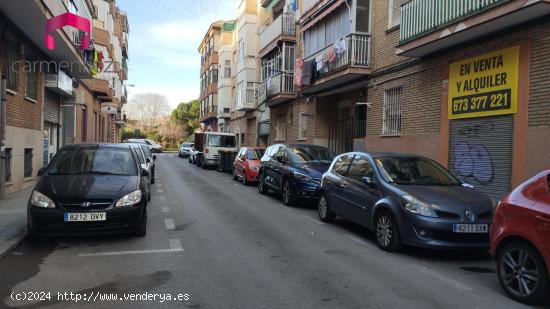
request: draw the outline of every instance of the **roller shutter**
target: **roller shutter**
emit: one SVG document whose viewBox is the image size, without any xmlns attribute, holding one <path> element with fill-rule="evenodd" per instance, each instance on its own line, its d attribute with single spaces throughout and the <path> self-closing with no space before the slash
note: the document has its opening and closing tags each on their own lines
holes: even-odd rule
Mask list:
<svg viewBox="0 0 550 309">
<path fill-rule="evenodd" d="M 44 121 L 52 123 L 59 124 L 60 114 L 60 96 L 56 93 L 46 89 L 45 93 L 44 116 Z"/>
<path fill-rule="evenodd" d="M 496 201 L 502 198 L 511 191 L 513 135 L 513 119 L 511 115 L 503 116 L 465 119 L 451 121 L 450 150 L 449 166 L 451 171 L 463 180 L 471 184 Z"/>
</svg>

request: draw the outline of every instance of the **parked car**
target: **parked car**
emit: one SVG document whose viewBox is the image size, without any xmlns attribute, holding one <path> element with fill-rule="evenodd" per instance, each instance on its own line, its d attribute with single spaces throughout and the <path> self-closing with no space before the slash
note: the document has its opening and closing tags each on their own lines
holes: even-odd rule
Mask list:
<svg viewBox="0 0 550 309">
<path fill-rule="evenodd" d="M 128 142 L 133 143 L 139 143 L 149 145 L 147 146 L 151 147 L 152 152 L 157 153 L 161 153 L 163 150 L 162 146 L 154 141 L 150 139 L 128 139 Z"/>
<path fill-rule="evenodd" d="M 157 156 L 152 153 L 152 150 L 148 145 L 140 143 L 131 143 L 130 141 L 130 144 L 138 144 L 141 148 L 146 159 L 146 163 L 147 161 L 149 162 L 151 175 L 150 176 L 152 185 L 153 184 L 154 184 L 156 165 Z"/>
<path fill-rule="evenodd" d="M 276 144 L 267 148 L 264 155 L 261 160 L 259 174 L 258 189 L 261 194 L 264 194 L 271 190 L 281 194 L 283 203 L 288 206 L 293 206 L 297 201 L 317 200 L 322 175 L 327 171 L 334 157 L 334 153 L 325 147 L 313 145 L 294 145 Z"/>
<path fill-rule="evenodd" d="M 41 235 L 65 235 L 72 236 L 85 233 L 104 234 L 123 232 L 132 232 L 141 237 L 146 234 L 147 214 L 147 181 L 148 171 L 141 168 L 137 157 L 128 145 L 101 144 L 89 145 L 69 145 L 61 149 L 49 165 L 38 172 L 40 178 L 33 191 L 28 203 L 28 231 L 30 236 Z"/>
<path fill-rule="evenodd" d="M 550 183 L 550 170 L 547 170 L 528 180 L 514 190 L 497 205 L 491 231 L 491 253 L 496 257 L 498 277 L 503 288 L 512 299 L 529 304 L 536 304 L 545 302 L 550 305 Z"/>
<path fill-rule="evenodd" d="M 146 155 L 141 145 L 136 143 L 129 143 L 130 146 L 137 156 L 142 168 L 148 171 L 148 175 L 147 177 L 149 181 L 149 184 L 154 184 L 155 181 L 152 172 L 153 174 L 153 168 L 154 160 Z M 148 193 L 150 192 L 150 188 L 148 188 Z M 148 194 L 149 198 L 150 194 Z"/>
<path fill-rule="evenodd" d="M 338 215 L 374 231 L 378 245 L 382 249 L 388 251 L 398 251 L 402 244 L 426 248 L 457 249 L 489 249 L 489 237 L 488 233 L 493 213 L 493 204 L 489 197 L 470 186 L 462 182 L 434 160 L 415 155 L 392 153 L 347 153 L 337 157 L 323 178 L 318 208 L 320 221 L 331 222 Z"/>
<path fill-rule="evenodd" d="M 194 154 L 197 167 L 201 167 L 205 169 L 209 166 L 217 166 L 219 162 L 219 151 L 231 151 L 236 152 L 236 146 L 235 135 L 231 133 L 213 132 L 207 132 L 205 133 L 195 133 L 195 138 L 194 147 L 196 151 Z"/>
<path fill-rule="evenodd" d="M 180 147 L 178 155 L 180 158 L 184 158 L 189 157 L 190 153 L 193 148 L 194 143 L 182 143 Z"/>
<path fill-rule="evenodd" d="M 236 180 L 240 179 L 244 185 L 253 182 L 257 182 L 258 180 L 260 161 L 265 152 L 265 148 L 249 147 L 243 147 L 236 156 L 233 166 L 233 179 Z"/>
</svg>

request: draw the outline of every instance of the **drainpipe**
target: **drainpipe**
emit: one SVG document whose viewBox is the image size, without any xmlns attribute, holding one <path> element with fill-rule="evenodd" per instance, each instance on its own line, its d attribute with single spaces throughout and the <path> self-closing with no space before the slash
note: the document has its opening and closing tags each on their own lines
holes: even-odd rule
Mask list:
<svg viewBox="0 0 550 309">
<path fill-rule="evenodd" d="M 5 183 L 6 167 L 5 146 L 5 142 L 6 112 L 7 90 L 7 78 L 2 75 L 0 83 L 0 200 L 4 200 L 6 197 Z"/>
</svg>

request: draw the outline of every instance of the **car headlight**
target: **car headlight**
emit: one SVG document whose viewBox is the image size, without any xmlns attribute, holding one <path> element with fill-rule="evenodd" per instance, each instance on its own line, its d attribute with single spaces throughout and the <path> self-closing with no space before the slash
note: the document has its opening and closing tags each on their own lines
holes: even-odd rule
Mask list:
<svg viewBox="0 0 550 309">
<path fill-rule="evenodd" d="M 301 181 L 307 182 L 312 180 L 312 177 L 302 173 L 298 172 L 295 172 L 293 173 L 295 178 Z"/>
<path fill-rule="evenodd" d="M 50 198 L 43 194 L 37 191 L 33 191 L 31 197 L 31 204 L 34 206 L 44 208 L 55 208 L 55 204 Z"/>
<path fill-rule="evenodd" d="M 137 190 L 119 199 L 116 204 L 116 207 L 125 207 L 132 206 L 140 202 L 142 198 L 142 194 L 141 190 Z"/>
<path fill-rule="evenodd" d="M 401 202 L 405 210 L 411 213 L 423 216 L 432 217 L 437 217 L 437 215 L 433 209 L 432 206 L 413 197 L 409 195 L 405 195 L 401 197 Z"/>
</svg>

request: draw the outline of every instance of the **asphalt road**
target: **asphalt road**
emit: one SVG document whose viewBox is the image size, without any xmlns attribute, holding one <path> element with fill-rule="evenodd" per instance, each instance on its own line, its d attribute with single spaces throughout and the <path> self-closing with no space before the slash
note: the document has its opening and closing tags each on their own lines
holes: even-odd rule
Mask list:
<svg viewBox="0 0 550 309">
<path fill-rule="evenodd" d="M 393 255 L 377 249 L 373 234 L 344 220 L 338 220 L 336 224 L 324 224 L 318 221 L 313 205 L 293 208 L 284 207 L 276 196 L 261 196 L 255 187 L 246 187 L 232 180 L 231 176 L 211 170 L 204 171 L 171 154 L 159 155 L 157 170 L 157 183 L 153 187 L 153 199 L 149 206 L 148 235 L 144 238 L 128 236 L 77 238 L 64 238 L 36 241 L 27 241 L 0 261 L 0 307 L 39 308 L 183 308 L 469 308 L 528 308 L 508 299 L 498 284 L 494 264 L 487 253 L 445 253 L 411 249 Z M 17 301 L 10 298 L 28 296 L 28 292 L 51 292 L 49 301 Z M 125 300 L 132 292 L 135 297 L 151 297 L 149 301 Z M 118 301 L 99 301 L 111 294 L 117 294 Z M 165 294 L 182 299 L 167 302 Z M 29 294 L 42 299 L 49 294 Z M 153 293 L 160 294 L 152 301 Z"/>
</svg>

